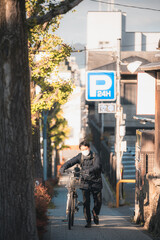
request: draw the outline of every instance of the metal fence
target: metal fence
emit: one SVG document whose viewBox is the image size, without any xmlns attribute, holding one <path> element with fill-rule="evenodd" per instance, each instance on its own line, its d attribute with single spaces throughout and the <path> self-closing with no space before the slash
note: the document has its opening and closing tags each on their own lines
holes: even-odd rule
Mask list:
<svg viewBox="0 0 160 240">
<path fill-rule="evenodd" d="M 116 190 L 116 159 L 113 153 L 111 151 L 110 153 L 110 148 L 108 146 L 105 141 L 101 141 L 101 150 L 100 155 L 102 163 L 102 169 L 105 174 L 107 177 L 113 189 Z"/>
<path fill-rule="evenodd" d="M 101 133 L 100 129 L 91 118 L 89 121 L 89 123 L 90 127 L 92 136 L 92 142 L 95 147 L 97 150 L 100 155 L 101 145 Z"/>
</svg>

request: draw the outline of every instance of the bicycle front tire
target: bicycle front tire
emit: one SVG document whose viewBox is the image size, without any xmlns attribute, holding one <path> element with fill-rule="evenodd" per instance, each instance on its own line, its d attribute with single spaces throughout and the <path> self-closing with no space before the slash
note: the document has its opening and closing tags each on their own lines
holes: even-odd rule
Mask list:
<svg viewBox="0 0 160 240">
<path fill-rule="evenodd" d="M 71 204 L 71 224 L 73 227 L 74 223 L 74 219 L 75 207 L 75 201 L 74 194 L 73 192 L 71 199 L 72 199 Z"/>
<path fill-rule="evenodd" d="M 71 202 L 70 200 L 69 204 L 67 217 L 68 223 L 68 229 L 71 230 L 72 221 L 71 216 Z"/>
<path fill-rule="evenodd" d="M 72 193 L 69 200 L 68 211 L 68 217 L 67 215 L 68 223 L 68 229 L 71 230 L 71 225 L 72 227 L 74 223 L 74 219 L 75 205 L 75 199 L 73 195 L 74 194 L 72 191 Z"/>
</svg>

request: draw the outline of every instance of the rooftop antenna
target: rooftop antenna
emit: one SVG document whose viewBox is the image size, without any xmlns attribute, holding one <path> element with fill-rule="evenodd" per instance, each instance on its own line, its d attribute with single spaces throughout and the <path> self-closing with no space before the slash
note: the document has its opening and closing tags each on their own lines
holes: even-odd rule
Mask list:
<svg viewBox="0 0 160 240">
<path fill-rule="evenodd" d="M 108 8 L 107 11 L 110 11 L 108 12 L 113 11 L 114 11 L 114 0 L 109 0 L 108 4 Z M 99 0 L 99 11 L 102 11 L 102 4 L 101 0 Z"/>
<path fill-rule="evenodd" d="M 110 3 L 108 5 L 108 11 L 114 11 L 114 0 L 110 0 Z"/>
<path fill-rule="evenodd" d="M 102 4 L 101 0 L 99 0 L 99 11 L 102 11 Z"/>
</svg>

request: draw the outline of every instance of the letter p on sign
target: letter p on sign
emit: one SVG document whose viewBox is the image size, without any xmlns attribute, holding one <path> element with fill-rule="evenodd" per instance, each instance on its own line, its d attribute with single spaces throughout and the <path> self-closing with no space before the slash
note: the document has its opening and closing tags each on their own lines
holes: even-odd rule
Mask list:
<svg viewBox="0 0 160 240">
<path fill-rule="evenodd" d="M 98 71 L 94 72 L 91 71 L 87 73 L 86 90 L 86 99 L 89 101 L 110 101 L 115 100 L 115 72 Z"/>
</svg>

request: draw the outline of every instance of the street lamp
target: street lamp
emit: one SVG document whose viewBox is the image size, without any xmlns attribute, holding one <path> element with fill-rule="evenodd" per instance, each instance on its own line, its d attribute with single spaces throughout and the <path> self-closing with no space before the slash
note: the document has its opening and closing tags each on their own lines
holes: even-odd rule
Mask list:
<svg viewBox="0 0 160 240">
<path fill-rule="evenodd" d="M 116 120 L 115 139 L 115 146 L 116 160 L 117 164 L 116 171 L 116 176 L 118 182 L 121 178 L 120 172 L 121 170 L 121 156 L 120 145 L 121 141 L 120 136 L 120 117 L 121 119 L 120 113 L 121 115 L 120 108 L 120 49 L 121 39 L 118 39 L 117 42 L 117 64 L 116 62 L 117 68 L 116 85 L 116 112 L 115 116 Z M 121 198 L 121 195 L 120 196 Z"/>
</svg>

